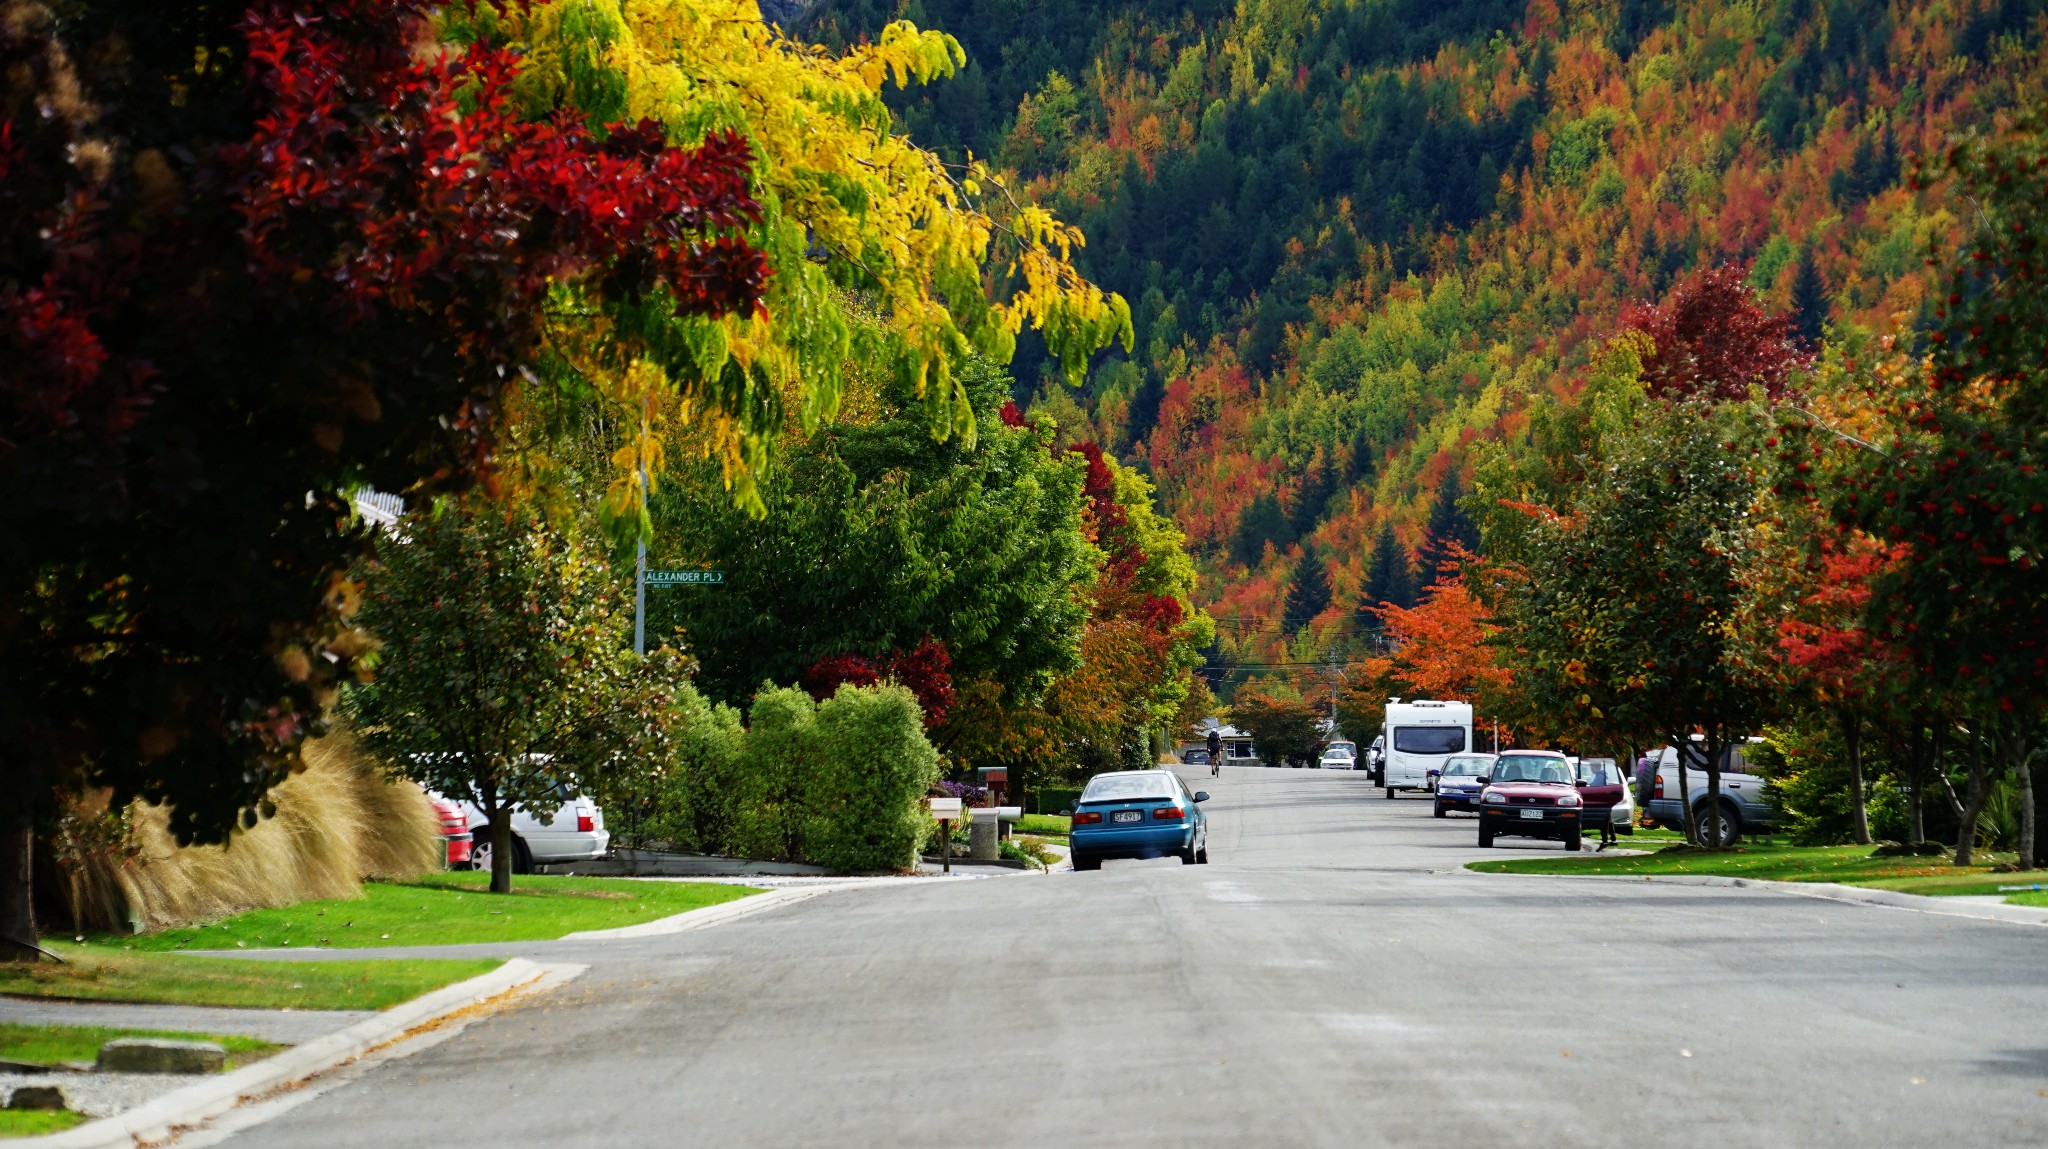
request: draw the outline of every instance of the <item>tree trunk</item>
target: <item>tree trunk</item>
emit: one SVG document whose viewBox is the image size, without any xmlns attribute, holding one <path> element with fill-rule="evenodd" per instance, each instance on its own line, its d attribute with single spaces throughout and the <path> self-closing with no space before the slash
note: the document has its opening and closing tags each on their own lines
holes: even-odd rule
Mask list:
<svg viewBox="0 0 2048 1149">
<path fill-rule="evenodd" d="M 1862 754 L 1862 718 L 1860 712 L 1844 707 L 1838 715 L 1850 769 L 1850 788 L 1852 804 L 1852 824 L 1855 843 L 1859 845 L 1871 844 Z"/>
<path fill-rule="evenodd" d="M 2034 869 L 2034 848 L 2036 833 L 2036 811 L 2030 764 L 2031 752 L 2030 725 L 2026 720 L 2013 719 L 2000 723 L 2001 749 L 2014 769 L 2020 802 L 2020 820 L 2017 839 L 2017 865 L 2020 870 Z"/>
<path fill-rule="evenodd" d="M 1970 733 L 1969 744 L 1967 793 L 1960 812 L 1955 859 L 1957 865 L 1966 866 L 1974 864 L 1974 843 L 1977 820 L 1988 798 L 1990 789 L 1988 771 L 1985 761 L 1984 739 L 1980 731 L 1973 729 Z"/>
<path fill-rule="evenodd" d="M 0 961 L 35 961 L 40 959 L 39 938 L 33 914 L 32 872 L 31 861 L 32 833 L 30 824 L 25 818 L 11 817 L 0 828 Z"/>
<path fill-rule="evenodd" d="M 1721 767 L 1720 760 L 1724 742 L 1717 734 L 1716 728 L 1709 727 L 1705 737 L 1707 782 L 1707 822 L 1704 842 L 1718 849 L 1722 843 L 1723 813 L 1721 802 Z"/>
<path fill-rule="evenodd" d="M 510 823 L 512 813 L 501 800 L 498 788 L 493 784 L 481 788 L 491 841 L 491 878 L 489 888 L 492 893 L 510 893 L 512 889 L 513 859 Z"/>
<path fill-rule="evenodd" d="M 1686 751 L 1690 744 L 1690 740 L 1682 734 L 1673 740 L 1674 755 L 1677 768 L 1678 790 L 1678 800 L 1681 807 L 1681 828 L 1684 839 L 1689 843 L 1698 844 L 1700 840 L 1693 816 L 1686 761 Z"/>
</svg>

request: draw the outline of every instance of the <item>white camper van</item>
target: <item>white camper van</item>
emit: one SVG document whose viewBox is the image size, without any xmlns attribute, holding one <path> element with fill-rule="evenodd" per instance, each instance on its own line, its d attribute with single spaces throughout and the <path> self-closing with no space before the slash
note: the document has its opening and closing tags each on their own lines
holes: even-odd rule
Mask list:
<svg viewBox="0 0 2048 1149">
<path fill-rule="evenodd" d="M 1384 729 L 1385 747 L 1381 776 L 1386 799 L 1393 799 L 1399 790 L 1427 790 L 1434 770 L 1440 769 L 1449 757 L 1467 752 L 1472 746 L 1472 709 L 1468 703 L 1449 701 L 1393 701 L 1387 704 Z"/>
</svg>

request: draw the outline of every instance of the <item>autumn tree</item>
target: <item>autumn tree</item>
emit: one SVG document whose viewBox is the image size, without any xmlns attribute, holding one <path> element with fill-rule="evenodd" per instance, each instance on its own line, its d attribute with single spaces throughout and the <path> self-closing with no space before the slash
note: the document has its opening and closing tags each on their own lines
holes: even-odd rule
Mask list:
<svg viewBox="0 0 2048 1149">
<path fill-rule="evenodd" d="M 1899 388 L 1884 407 L 1885 435 L 1877 450 L 1843 450 L 1839 476 L 1820 492 L 1839 522 L 1899 548 L 1900 557 L 1871 580 L 1870 625 L 1897 645 L 1923 681 L 1952 685 L 1967 711 L 1969 787 L 1956 846 L 1959 864 L 1973 857 L 1976 820 L 1988 796 L 1992 776 L 1986 758 L 2001 762 L 2019 778 L 2026 865 L 2035 836 L 2031 766 L 2039 726 L 2048 709 L 2048 448 L 2048 271 L 2042 264 L 2048 245 L 2048 121 L 2036 107 L 2007 135 L 1960 143 L 1928 161 L 1916 178 L 1923 184 L 1943 183 L 1967 199 L 1979 227 L 1960 251 L 1931 253 L 1949 272 L 1925 362 L 1897 378 Z M 1820 457 L 1830 444 L 1822 431 L 1789 439 L 1784 453 Z"/>
<path fill-rule="evenodd" d="M 1384 604 L 1377 610 L 1390 643 L 1388 653 L 1365 660 L 1364 670 L 1369 680 L 1391 684 L 1394 693 L 1411 698 L 1454 700 L 1474 703 L 1477 710 L 1494 714 L 1507 695 L 1512 679 L 1494 642 L 1496 628 L 1464 583 L 1445 581 L 1423 591 L 1421 601 L 1413 609 Z"/>
<path fill-rule="evenodd" d="M 1753 389 L 1772 399 L 1783 393 L 1793 375 L 1808 363 L 1811 354 L 1799 346 L 1792 317 L 1766 312 L 1747 281 L 1746 268 L 1727 264 L 1693 273 L 1677 284 L 1659 304 L 1630 306 L 1622 312 L 1621 324 L 1647 336 L 1654 347 L 1642 361 L 1642 381 L 1653 398 L 1668 400 L 1738 401 L 1748 399 Z"/>
<path fill-rule="evenodd" d="M 433 7 L 410 0 L 194 5 L 91 0 L 65 5 L 15 4 L 0 29 L 0 379 L 0 741 L 9 762 L 0 805 L 0 957 L 35 954 L 26 869 L 31 831 L 49 820 L 59 791 L 111 786 L 117 806 L 139 797 L 166 804 L 179 839 L 217 838 L 252 820 L 366 650 L 345 571 L 365 544 L 344 492 L 366 482 L 388 490 L 498 476 L 500 413 L 540 372 L 544 304 L 552 291 L 574 292 L 625 348 L 638 343 L 633 317 L 752 315 L 767 268 L 738 232 L 761 217 L 748 186 L 753 157 L 741 139 L 715 127 L 680 148 L 636 117 L 529 117 L 516 98 L 525 56 L 498 38 L 444 39 Z"/>
<path fill-rule="evenodd" d="M 745 231 L 771 269 L 759 310 L 715 318 L 638 317 L 644 343 L 619 346 L 613 325 L 589 325 L 574 307 L 557 311 L 555 371 L 593 387 L 639 413 L 636 428 L 617 452 L 607 511 L 642 534 L 646 482 L 677 454 L 713 457 L 741 503 L 759 512 L 755 491 L 788 422 L 810 433 L 838 413 L 850 368 L 881 372 L 915 400 L 933 436 L 973 443 L 980 423 L 970 398 L 967 365 L 975 359 L 1007 364 L 1024 329 L 1036 331 L 1069 381 L 1080 381 L 1091 353 L 1132 336 L 1129 306 L 1083 279 L 1073 263 L 1084 237 L 976 161 L 952 167 L 892 126 L 884 89 L 951 78 L 966 59 L 955 38 L 894 19 L 873 36 L 834 53 L 765 24 L 753 0 L 579 0 L 575 3 L 507 7 L 476 23 L 479 34 L 508 34 L 527 54 L 520 93 L 528 114 L 656 121 L 671 139 L 688 143 L 728 130 L 747 142 L 759 213 Z"/>
<path fill-rule="evenodd" d="M 1318 707 L 1301 699 L 1284 697 L 1248 686 L 1240 689 L 1230 708 L 1231 723 L 1251 735 L 1260 760 L 1270 765 L 1304 765 L 1314 757 L 1320 738 L 1318 724 L 1324 716 Z"/>
</svg>

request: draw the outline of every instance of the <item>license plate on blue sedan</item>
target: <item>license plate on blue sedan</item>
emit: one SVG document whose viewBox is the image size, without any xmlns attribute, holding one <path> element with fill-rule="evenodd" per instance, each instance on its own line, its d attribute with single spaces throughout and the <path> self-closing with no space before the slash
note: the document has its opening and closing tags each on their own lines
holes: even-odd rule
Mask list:
<svg viewBox="0 0 2048 1149">
<path fill-rule="evenodd" d="M 1541 820 L 1543 816 L 1543 811 L 1536 809 L 1524 809 L 1520 811 L 1520 817 L 1525 820 Z"/>
<path fill-rule="evenodd" d="M 1112 813 L 1112 823 L 1128 823 L 1142 821 L 1142 811 L 1117 811 Z"/>
</svg>

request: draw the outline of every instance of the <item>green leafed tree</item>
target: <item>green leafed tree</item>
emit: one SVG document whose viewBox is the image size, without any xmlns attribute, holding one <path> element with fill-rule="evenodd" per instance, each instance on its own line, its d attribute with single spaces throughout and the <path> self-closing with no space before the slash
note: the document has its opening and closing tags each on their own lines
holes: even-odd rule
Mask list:
<svg viewBox="0 0 2048 1149">
<path fill-rule="evenodd" d="M 452 499 L 402 520 L 397 530 L 380 540 L 367 570 L 362 622 L 382 640 L 373 681 L 353 688 L 344 699 L 366 745 L 400 773 L 439 793 L 473 802 L 490 821 L 491 890 L 509 892 L 515 860 L 510 824 L 513 811 L 546 812 L 559 803 L 556 786 L 601 772 L 608 763 L 634 658 L 627 652 L 620 580 L 595 553 L 533 513 L 476 497 Z"/>
</svg>

